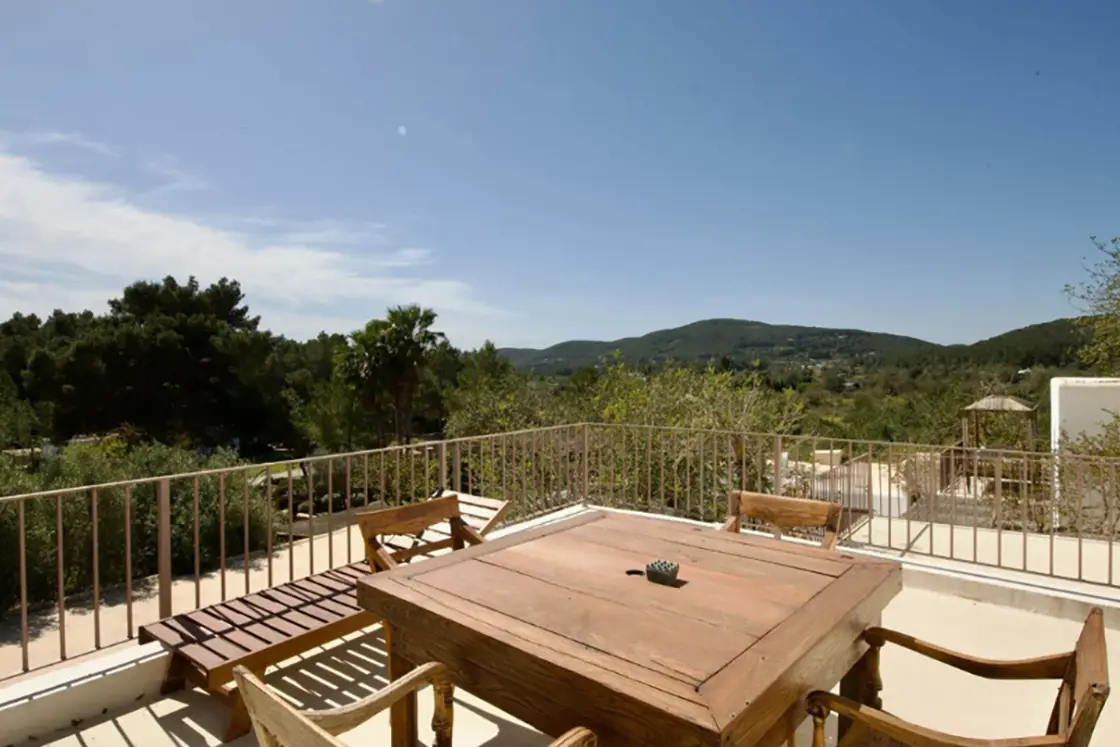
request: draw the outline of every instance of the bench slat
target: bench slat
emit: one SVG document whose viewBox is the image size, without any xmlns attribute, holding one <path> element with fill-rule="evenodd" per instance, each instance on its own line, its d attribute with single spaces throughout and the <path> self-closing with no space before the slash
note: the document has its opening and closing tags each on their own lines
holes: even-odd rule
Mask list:
<svg viewBox="0 0 1120 747">
<path fill-rule="evenodd" d="M 157 640 L 173 650 L 203 674 L 211 688 L 232 677 L 232 668 L 243 661 L 258 666 L 270 658 L 272 649 L 286 658 L 302 644 L 320 645 L 337 630 L 339 636 L 361 629 L 373 622 L 356 601 L 356 582 L 371 572 L 365 560 L 293 580 L 266 589 L 178 615 L 140 628 L 140 641 Z M 451 527 L 447 520 L 422 530 L 420 537 L 398 536 L 383 538 L 383 543 L 398 563 L 429 556 L 452 547 Z M 505 512 L 506 502 L 457 492 L 462 519 L 480 534 L 488 531 Z"/>
</svg>

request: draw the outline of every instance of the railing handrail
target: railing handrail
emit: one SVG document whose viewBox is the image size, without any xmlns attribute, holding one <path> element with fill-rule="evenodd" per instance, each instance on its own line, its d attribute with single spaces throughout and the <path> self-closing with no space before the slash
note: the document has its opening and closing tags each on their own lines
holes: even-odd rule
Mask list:
<svg viewBox="0 0 1120 747">
<path fill-rule="evenodd" d="M 1003 449 L 962 446 L 960 441 L 950 445 L 852 439 L 810 434 L 788 434 L 769 432 L 632 423 L 609 423 L 588 421 L 514 430 L 476 436 L 464 436 L 344 452 L 297 457 L 266 463 L 245 463 L 231 466 L 186 472 L 141 477 L 104 483 L 73 486 L 0 497 L 0 504 L 10 501 L 54 497 L 96 489 L 101 490 L 157 483 L 161 480 L 178 480 L 242 472 L 248 469 L 257 469 L 263 472 L 279 467 L 286 468 L 293 464 L 315 463 L 423 448 L 482 442 L 537 433 L 584 428 L 626 428 L 747 438 L 781 439 L 790 445 L 817 442 L 861 447 L 861 450 L 876 447 L 908 454 L 923 451 L 939 458 L 950 451 L 978 458 L 1009 460 L 1039 458 L 1058 459 L 1054 451 Z M 1120 466 L 1120 457 L 1067 453 L 1077 462 L 1102 466 Z"/>
<path fill-rule="evenodd" d="M 476 436 L 464 436 L 344 452 L 297 457 L 265 463 L 245 463 L 226 467 L 141 477 L 104 483 L 79 485 L 5 496 L 0 496 L 0 504 L 18 500 L 49 498 L 84 492 L 153 484 L 163 480 L 178 480 L 244 472 L 248 469 L 258 469 L 263 473 L 277 467 L 285 469 L 294 464 L 315 463 L 423 448 L 482 442 L 537 433 L 583 428 L 626 428 L 747 438 L 781 439 L 791 445 L 809 442 L 821 442 L 837 445 L 859 446 L 863 449 L 877 447 L 911 454 L 921 451 L 940 457 L 951 451 L 978 458 L 1003 459 L 1057 458 L 1057 453 L 1047 450 L 1033 451 L 962 446 L 960 441 L 950 445 L 852 439 L 810 434 L 795 434 L 727 429 L 633 423 L 609 423 L 588 421 L 514 430 Z M 1103 466 L 1120 466 L 1120 457 L 1072 454 L 1066 454 L 1081 463 Z"/>
<path fill-rule="evenodd" d="M 426 447 L 480 441 L 571 428 L 577 428 L 585 424 L 579 423 L 524 429 L 499 433 L 401 444 L 356 451 L 296 457 L 267 463 L 244 463 L 231 466 L 186 472 L 147 476 L 104 483 L 90 484 L 4 496 L 0 496 L 0 503 L 18 500 L 48 498 L 96 489 L 101 490 L 157 483 L 163 480 L 178 480 L 241 472 L 251 469 L 264 473 L 274 467 L 289 468 L 294 464 L 310 463 L 366 456 L 373 454 L 404 451 Z"/>
</svg>

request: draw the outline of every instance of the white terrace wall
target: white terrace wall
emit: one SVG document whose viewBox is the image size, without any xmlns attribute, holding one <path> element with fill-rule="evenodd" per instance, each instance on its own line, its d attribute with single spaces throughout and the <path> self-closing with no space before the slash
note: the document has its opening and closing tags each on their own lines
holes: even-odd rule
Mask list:
<svg viewBox="0 0 1120 747">
<path fill-rule="evenodd" d="M 1055 455 L 1059 454 L 1063 439 L 1098 435 L 1115 414 L 1120 414 L 1120 378 L 1056 377 L 1051 380 L 1051 450 Z M 1080 499 L 1081 508 L 1104 507 L 1107 499 L 1098 490 L 1086 489 Z M 1060 498 L 1061 487 L 1059 459 L 1054 460 L 1054 490 L 1056 499 Z M 1054 523 L 1059 523 L 1059 518 L 1055 507 Z"/>
<path fill-rule="evenodd" d="M 1051 449 L 1058 451 L 1063 434 L 1073 439 L 1082 434 L 1089 436 L 1097 435 L 1104 424 L 1111 420 L 1113 413 L 1120 413 L 1120 378 L 1057 377 L 1051 380 Z"/>
</svg>

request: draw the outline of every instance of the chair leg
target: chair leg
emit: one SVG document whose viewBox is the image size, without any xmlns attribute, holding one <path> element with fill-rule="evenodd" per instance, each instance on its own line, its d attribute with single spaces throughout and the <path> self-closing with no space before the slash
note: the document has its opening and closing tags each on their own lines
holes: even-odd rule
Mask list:
<svg viewBox="0 0 1120 747">
<path fill-rule="evenodd" d="M 223 743 L 231 741 L 249 732 L 252 727 L 251 721 L 244 700 L 239 692 L 232 695 L 231 711 L 226 730 L 222 739 Z"/>
<path fill-rule="evenodd" d="M 246 705 L 239 688 L 234 688 L 230 697 L 230 714 L 225 733 L 222 740 L 223 743 L 231 741 L 249 732 L 252 728 L 252 723 Z M 263 669 L 251 670 L 256 677 L 263 679 Z"/>
<path fill-rule="evenodd" d="M 877 709 L 882 709 L 882 701 L 879 695 L 883 687 L 879 669 L 881 646 L 871 646 L 840 682 L 840 695 L 863 705 L 867 705 Z M 852 721 L 845 717 L 838 717 L 837 744 L 841 742 L 852 725 Z"/>
<path fill-rule="evenodd" d="M 432 726 L 435 736 L 435 747 L 452 747 L 453 723 L 453 704 L 454 686 L 449 682 L 438 682 L 433 685 L 435 700 L 435 708 L 432 721 Z"/>
<path fill-rule="evenodd" d="M 825 732 L 824 732 L 826 717 L 827 714 L 819 711 L 812 714 L 814 726 L 813 731 L 812 747 L 825 747 Z"/>
<path fill-rule="evenodd" d="M 186 659 L 180 656 L 176 653 L 172 653 L 162 682 L 160 688 L 160 695 L 166 695 L 179 690 L 185 687 L 189 665 Z"/>
</svg>

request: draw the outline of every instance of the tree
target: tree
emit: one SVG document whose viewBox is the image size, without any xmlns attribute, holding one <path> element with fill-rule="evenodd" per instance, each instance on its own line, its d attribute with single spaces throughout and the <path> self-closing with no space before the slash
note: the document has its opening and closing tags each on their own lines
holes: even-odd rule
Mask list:
<svg viewBox="0 0 1120 747">
<path fill-rule="evenodd" d="M 412 434 L 412 419 L 415 394 L 419 388 L 430 357 L 440 342 L 445 339 L 443 334 L 432 330 L 437 315 L 432 309 L 423 309 L 417 305 L 408 305 L 389 309 L 381 335 L 385 380 L 392 397 L 395 431 L 398 442 L 410 443 Z"/>
<path fill-rule="evenodd" d="M 37 417 L 27 401 L 19 399 L 17 388 L 7 373 L 0 370 L 0 449 L 31 444 L 39 425 Z"/>
<path fill-rule="evenodd" d="M 446 341 L 444 335 L 431 329 L 436 319 L 436 312 L 412 305 L 390 308 L 385 319 L 370 320 L 363 329 L 352 333 L 345 348 L 339 352 L 338 365 L 339 375 L 355 392 L 367 413 L 375 417 L 388 408 L 392 415 L 394 436 L 398 442 L 410 443 L 413 430 L 413 415 L 417 393 L 431 364 Z"/>
<path fill-rule="evenodd" d="M 375 428 L 379 432 L 390 404 L 387 394 L 387 368 L 386 359 L 387 351 L 384 341 L 387 323 L 380 319 L 369 320 L 362 329 L 352 332 L 344 346 L 337 349 L 335 357 L 335 375 L 349 390 L 366 417 L 375 424 Z"/>
<path fill-rule="evenodd" d="M 1078 304 L 1083 315 L 1078 321 L 1083 330 L 1089 334 L 1089 338 L 1080 349 L 1080 356 L 1084 363 L 1105 373 L 1115 374 L 1120 367 L 1120 236 L 1106 242 L 1090 237 L 1098 253 L 1096 264 L 1086 268 L 1087 278 L 1077 285 L 1066 285 L 1066 294 L 1074 303 Z"/>
</svg>

